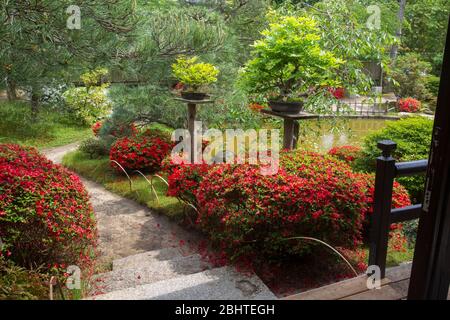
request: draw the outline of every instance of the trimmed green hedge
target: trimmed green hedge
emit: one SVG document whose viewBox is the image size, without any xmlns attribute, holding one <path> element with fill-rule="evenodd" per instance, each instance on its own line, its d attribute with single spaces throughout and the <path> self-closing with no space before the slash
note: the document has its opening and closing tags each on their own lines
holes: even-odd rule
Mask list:
<svg viewBox="0 0 450 320">
<path fill-rule="evenodd" d="M 373 172 L 375 169 L 376 158 L 380 156 L 381 152 L 377 147 L 377 141 L 389 139 L 397 143 L 397 148 L 392 156 L 398 161 L 411 161 L 424 159 L 428 159 L 431 141 L 433 125 L 433 121 L 424 117 L 412 117 L 390 122 L 389 122 L 386 127 L 367 136 L 365 139 L 361 158 L 356 160 L 354 166 L 356 170 Z M 418 176 L 398 178 L 398 180 L 410 193 L 412 202 L 416 203 L 421 202 L 423 198 L 424 180 L 424 176 Z"/>
</svg>

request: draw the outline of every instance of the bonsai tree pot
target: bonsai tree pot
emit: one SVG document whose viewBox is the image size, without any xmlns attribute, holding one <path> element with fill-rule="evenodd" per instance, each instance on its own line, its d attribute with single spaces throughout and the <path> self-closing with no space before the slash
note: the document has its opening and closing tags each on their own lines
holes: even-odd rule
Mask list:
<svg viewBox="0 0 450 320">
<path fill-rule="evenodd" d="M 190 100 L 199 100 L 197 101 L 204 100 L 207 96 L 207 94 L 206 93 L 192 92 L 183 91 L 182 93 L 181 91 L 181 96 L 183 99 Z"/>
<path fill-rule="evenodd" d="M 272 111 L 282 113 L 291 114 L 295 114 L 299 113 L 304 110 L 303 109 L 304 105 L 303 102 L 294 102 L 274 101 L 269 101 L 269 105 L 272 110 Z"/>
</svg>

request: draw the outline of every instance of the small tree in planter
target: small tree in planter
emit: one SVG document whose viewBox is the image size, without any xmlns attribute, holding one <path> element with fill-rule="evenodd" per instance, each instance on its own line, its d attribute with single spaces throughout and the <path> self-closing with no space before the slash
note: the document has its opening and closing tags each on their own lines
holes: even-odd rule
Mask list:
<svg viewBox="0 0 450 320">
<path fill-rule="evenodd" d="M 240 81 L 246 91 L 251 94 L 262 95 L 269 100 L 269 104 L 274 111 L 294 113 L 302 110 L 304 98 L 316 89 L 326 86 L 338 86 L 337 81 L 333 81 L 334 72 L 343 61 L 335 57 L 333 53 L 322 49 L 320 45 L 321 36 L 315 20 L 307 17 L 277 16 L 266 31 L 261 32 L 264 38 L 255 42 L 252 54 L 253 58 L 247 64 L 243 70 Z"/>
<path fill-rule="evenodd" d="M 197 62 L 199 57 L 188 58 L 183 56 L 178 58 L 172 66 L 174 76 L 185 86 L 185 90 L 181 94 L 183 98 L 190 100 L 202 100 L 206 97 L 206 93 L 200 91 L 208 85 L 216 82 L 219 71 L 213 64 Z"/>
</svg>

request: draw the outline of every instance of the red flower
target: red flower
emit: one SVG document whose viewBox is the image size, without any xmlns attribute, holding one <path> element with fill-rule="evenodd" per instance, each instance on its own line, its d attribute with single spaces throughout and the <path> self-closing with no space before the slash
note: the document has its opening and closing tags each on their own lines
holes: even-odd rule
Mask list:
<svg viewBox="0 0 450 320">
<path fill-rule="evenodd" d="M 219 244 L 229 256 L 235 259 L 242 257 L 253 258 L 291 254 L 301 255 L 310 251 L 312 244 L 308 242 L 292 241 L 285 241 L 286 238 L 302 235 L 315 237 L 332 244 L 354 249 L 361 241 L 362 224 L 367 208 L 364 185 L 345 163 L 328 156 L 307 152 L 298 151 L 282 153 L 280 160 L 281 168 L 277 175 L 269 176 L 261 175 L 259 166 L 247 165 L 217 165 L 210 169 L 203 178 L 195 194 L 199 210 L 197 222 L 202 231 L 208 234 L 212 241 Z"/>
<path fill-rule="evenodd" d="M 93 124 L 91 128 L 95 136 L 98 136 L 103 124 L 102 122 L 97 122 Z"/>
<path fill-rule="evenodd" d="M 404 112 L 413 113 L 419 112 L 421 108 L 421 102 L 413 98 L 407 98 L 405 99 L 400 99 L 398 102 L 398 108 L 400 112 Z"/>
<path fill-rule="evenodd" d="M 329 87 L 328 90 L 328 92 L 332 94 L 336 99 L 340 99 L 344 98 L 345 94 L 345 89 L 343 88 L 335 88 Z"/>
<path fill-rule="evenodd" d="M 40 154 L 34 149 L 11 144 L 0 144 L 0 208 L 2 208 L 0 222 L 0 236 L 7 250 L 7 255 L 11 255 L 15 261 L 23 265 L 50 265 L 66 263 L 75 264 L 80 266 L 91 263 L 90 258 L 82 259 L 78 258 L 93 249 L 96 243 L 96 229 L 92 208 L 89 203 L 89 197 L 81 182 L 77 176 L 68 170 L 51 162 Z"/>
<path fill-rule="evenodd" d="M 110 152 L 110 159 L 118 162 L 126 170 L 138 170 L 150 173 L 155 173 L 161 169 L 162 161 L 169 153 L 173 145 L 167 137 L 157 130 L 152 130 L 130 137 L 125 137 L 117 140 L 112 146 Z M 122 170 L 113 161 L 111 165 L 119 171 Z"/>
<path fill-rule="evenodd" d="M 335 147 L 329 150 L 328 154 L 337 158 L 349 164 L 353 162 L 353 161 L 361 156 L 362 152 L 361 148 L 356 146 L 338 146 L 340 147 Z"/>
</svg>

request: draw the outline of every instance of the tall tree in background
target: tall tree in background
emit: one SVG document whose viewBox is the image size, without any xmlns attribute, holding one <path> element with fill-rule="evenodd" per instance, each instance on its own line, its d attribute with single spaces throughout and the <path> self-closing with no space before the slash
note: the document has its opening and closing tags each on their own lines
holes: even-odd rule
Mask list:
<svg viewBox="0 0 450 320">
<path fill-rule="evenodd" d="M 406 4 L 406 0 L 399 0 L 399 9 L 397 17 L 398 17 L 398 26 L 396 34 L 397 40 L 401 41 L 402 36 L 402 32 L 404 20 L 405 8 Z M 395 43 L 392 47 L 391 49 L 390 56 L 392 60 L 396 60 L 398 53 L 398 43 Z"/>
<path fill-rule="evenodd" d="M 402 39 L 402 50 L 415 52 L 421 55 L 422 59 L 432 64 L 434 74 L 439 76 L 442 63 L 448 22 L 450 11 L 450 1 L 446 0 L 408 0 L 406 5 L 405 12 L 406 27 Z"/>
<path fill-rule="evenodd" d="M 33 1 L 25 0 L 7 1 L 0 2 L 0 41 L 2 45 L 0 49 L 0 79 L 4 80 L 11 99 L 15 99 L 15 89 L 19 88 L 28 92 L 31 96 L 33 112 L 37 112 L 39 101 L 46 87 L 64 79 L 77 77 L 76 68 L 109 60 L 113 55 L 112 49 L 120 43 L 122 37 L 133 29 L 133 14 L 135 1 L 127 0 L 77 0 L 39 0 Z M 68 28 L 67 23 L 71 13 L 66 11 L 72 4 L 80 7 L 81 19 L 81 26 L 80 30 Z"/>
</svg>

